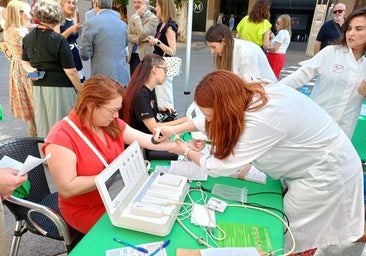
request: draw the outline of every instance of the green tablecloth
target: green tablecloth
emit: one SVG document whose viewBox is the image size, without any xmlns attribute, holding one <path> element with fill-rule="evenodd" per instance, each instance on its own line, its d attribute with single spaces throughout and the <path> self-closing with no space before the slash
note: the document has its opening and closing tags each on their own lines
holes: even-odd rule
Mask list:
<svg viewBox="0 0 366 256">
<path fill-rule="evenodd" d="M 104 214 L 101 218 L 72 251 L 69 255 L 73 256 L 96 255 L 105 255 L 105 251 L 109 249 L 120 248 L 121 245 L 113 241 L 114 236 L 134 244 L 141 244 L 161 241 L 171 239 L 170 245 L 166 248 L 168 255 L 176 255 L 176 248 L 198 249 L 206 248 L 201 245 L 195 240 L 183 229 L 179 223 L 175 223 L 169 235 L 162 237 L 143 233 L 116 227 L 112 225 L 107 214 Z M 254 210 L 234 207 L 230 207 L 222 214 L 216 212 L 216 222 L 241 223 L 268 227 L 272 246 L 274 250 L 283 248 L 284 244 L 283 233 L 283 223 L 269 214 Z M 213 178 L 209 177 L 208 181 L 202 182 L 202 186 L 210 190 L 215 183 L 220 183 L 228 185 L 241 187 L 245 186 L 248 190 L 248 203 L 256 203 L 282 210 L 283 209 L 282 188 L 279 181 L 268 179 L 265 185 L 256 183 L 243 181 L 227 177 Z M 199 237 L 206 235 L 200 227 L 190 224 L 190 220 L 183 221 L 187 227 Z M 153 161 L 152 165 L 152 169 L 158 164 L 167 165 L 167 161 Z M 190 187 L 196 187 L 196 182 L 192 182 Z M 262 194 L 255 194 L 260 192 L 266 192 Z M 280 251 L 276 255 L 284 253 Z M 274 212 L 280 215 L 277 211 L 272 211 Z"/>
<path fill-rule="evenodd" d="M 357 151 L 359 155 L 362 160 L 366 160 L 366 116 L 362 115 L 360 115 L 359 119 L 352 138 L 352 142 Z M 366 105 L 366 103 L 363 104 Z"/>
</svg>

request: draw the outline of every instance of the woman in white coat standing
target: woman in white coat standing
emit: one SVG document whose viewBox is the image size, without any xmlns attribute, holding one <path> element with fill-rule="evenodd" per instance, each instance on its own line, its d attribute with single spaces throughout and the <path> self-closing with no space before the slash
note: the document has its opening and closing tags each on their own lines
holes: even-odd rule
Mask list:
<svg viewBox="0 0 366 256">
<path fill-rule="evenodd" d="M 338 124 L 342 128 L 349 138 L 351 138 L 357 123 L 362 104 L 366 96 L 366 60 L 365 56 L 366 46 L 366 7 L 353 11 L 348 17 L 343 26 L 342 36 L 336 45 L 329 45 L 315 55 L 314 57 L 307 61 L 295 72 L 281 80 L 281 83 L 297 88 L 302 86 L 318 75 L 317 80 L 310 97 L 324 109 Z"/>
<path fill-rule="evenodd" d="M 274 179 L 282 179 L 289 187 L 283 198 L 284 207 L 295 241 L 294 246 L 288 232 L 285 236 L 285 253 L 296 253 L 308 251 L 306 255 L 313 255 L 317 249 L 330 245 L 354 242 L 364 234 L 363 172 L 357 153 L 348 138 L 326 112 L 306 96 L 286 85 L 245 82 L 232 72 L 224 70 L 217 70 L 205 76 L 196 87 L 194 99 L 203 114 L 190 121 L 171 127 L 162 127 L 160 132 L 164 135 L 161 140 L 168 139 L 173 130 L 177 134 L 183 131 L 201 131 L 207 135 L 213 146 L 209 155 L 195 150 L 196 141 L 185 143 L 176 140 L 177 146 L 169 152 L 184 155 L 198 165 L 211 176 L 230 176 L 247 164 L 250 163 Z"/>
</svg>

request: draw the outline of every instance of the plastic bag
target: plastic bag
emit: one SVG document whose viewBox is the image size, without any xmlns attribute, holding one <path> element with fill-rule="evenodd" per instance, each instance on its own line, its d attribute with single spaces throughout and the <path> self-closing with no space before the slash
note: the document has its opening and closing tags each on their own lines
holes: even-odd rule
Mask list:
<svg viewBox="0 0 366 256">
<path fill-rule="evenodd" d="M 244 187 L 241 188 L 237 187 L 220 184 L 215 184 L 212 189 L 212 194 L 216 195 L 222 198 L 233 201 L 244 203 L 246 203 L 247 199 L 247 189 Z"/>
</svg>

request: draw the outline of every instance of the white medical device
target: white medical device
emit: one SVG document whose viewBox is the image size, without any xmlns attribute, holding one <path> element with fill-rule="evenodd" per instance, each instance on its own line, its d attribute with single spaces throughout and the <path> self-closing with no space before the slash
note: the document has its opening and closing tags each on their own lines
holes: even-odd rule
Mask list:
<svg viewBox="0 0 366 256">
<path fill-rule="evenodd" d="M 137 142 L 134 142 L 95 178 L 96 184 L 112 224 L 115 226 L 160 236 L 164 236 L 169 234 L 179 212 L 181 204 L 184 200 L 189 190 L 189 185 L 186 177 L 157 171 L 153 172 L 149 175 L 145 165 L 141 149 Z"/>
</svg>

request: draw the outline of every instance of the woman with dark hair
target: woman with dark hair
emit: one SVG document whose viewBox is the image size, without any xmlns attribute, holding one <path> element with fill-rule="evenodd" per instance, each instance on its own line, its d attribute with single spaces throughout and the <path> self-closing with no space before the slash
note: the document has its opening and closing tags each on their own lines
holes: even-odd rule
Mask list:
<svg viewBox="0 0 366 256">
<path fill-rule="evenodd" d="M 267 58 L 263 51 L 255 44 L 246 40 L 234 39 L 231 31 L 225 24 L 217 24 L 210 27 L 205 35 L 205 39 L 211 51 L 215 55 L 214 60 L 216 69 L 222 69 L 231 71 L 239 76 L 246 81 L 250 81 L 262 79 L 273 81 L 278 81 L 270 66 Z"/>
<path fill-rule="evenodd" d="M 45 154 L 53 155 L 48 161 L 48 166 L 59 193 L 59 207 L 64 218 L 74 228 L 84 234 L 89 230 L 106 211 L 95 184 L 95 177 L 109 164 L 124 151 L 124 145 L 137 141 L 141 147 L 156 150 L 169 150 L 176 144 L 171 141 L 157 145 L 151 143 L 152 136 L 133 129 L 118 117 L 118 113 L 122 105 L 123 88 L 119 83 L 104 75 L 97 75 L 87 79 L 80 91 L 74 108 L 67 117 L 57 123 L 51 130 L 47 137 L 43 150 Z M 89 146 L 83 138 L 90 142 Z"/>
<path fill-rule="evenodd" d="M 178 28 L 176 21 L 175 23 L 176 15 L 176 7 L 173 0 L 157 0 L 155 9 L 157 18 L 158 17 L 160 21 L 158 25 L 157 30 L 156 37 L 150 36 L 146 39 L 155 47 L 153 53 L 162 56 L 171 57 L 176 55 L 177 34 Z M 166 77 L 164 84 L 156 88 L 156 91 L 159 109 L 164 110 L 174 111 L 173 84 L 173 77 Z"/>
<path fill-rule="evenodd" d="M 135 71 L 127 88 L 126 91 L 123 107 L 123 120 L 134 128 L 146 133 L 153 133 L 154 129 L 163 125 L 163 117 L 158 108 L 156 98 L 155 89 L 163 83 L 166 77 L 166 72 L 167 66 L 162 56 L 154 54 L 148 54 L 138 66 Z M 164 125 L 174 125 L 186 121 L 186 117 L 181 119 L 169 122 L 165 122 Z"/>
<path fill-rule="evenodd" d="M 40 77 L 32 80 L 33 88 L 35 115 L 35 120 L 37 131 L 37 135 L 45 138 L 49 130 L 55 123 L 66 115 L 73 107 L 76 96 L 76 91 L 81 88 L 81 83 L 75 66 L 72 52 L 68 43 L 65 37 L 54 31 L 55 27 L 59 26 L 64 17 L 64 13 L 62 8 L 58 2 L 51 0 L 38 0 L 33 9 L 34 17 L 41 23 L 25 36 L 23 40 L 22 55 L 22 62 L 25 69 L 28 73 L 43 71 L 45 77 Z"/>
<path fill-rule="evenodd" d="M 338 43 L 326 47 L 309 60 L 305 61 L 298 70 L 281 80 L 281 83 L 297 88 L 307 83 L 317 76 L 317 80 L 310 96 L 313 100 L 321 106 L 338 124 L 342 128 L 349 138 L 352 138 L 353 133 L 357 123 L 363 102 L 366 96 L 366 60 L 365 56 L 366 48 L 366 8 L 364 7 L 351 13 L 346 19 L 342 28 L 342 35 Z"/>
<path fill-rule="evenodd" d="M 173 125 L 181 123 L 187 120 L 186 117 L 173 121 L 165 122 L 163 114 L 159 112 L 156 98 L 155 89 L 162 84 L 163 84 L 166 77 L 166 72 L 167 66 L 162 56 L 154 54 L 147 54 L 137 67 L 126 90 L 122 111 L 123 120 L 132 127 L 143 132 L 150 134 L 154 133 L 154 129 L 163 125 Z M 145 150 L 145 157 L 150 160 L 150 150 Z"/>
<path fill-rule="evenodd" d="M 196 145 L 195 141 L 186 143 L 176 140 L 177 146 L 169 152 L 184 155 L 212 176 L 229 176 L 250 163 L 274 179 L 281 179 L 288 187 L 283 200 L 285 212 L 296 244 L 293 244 L 290 231 L 285 233 L 285 254 L 307 251 L 308 255 L 314 255 L 316 249 L 330 245 L 354 242 L 364 234 L 363 173 L 359 157 L 351 142 L 339 127 L 324 110 L 306 96 L 287 86 L 278 84 L 247 83 L 231 72 L 223 70 L 219 70 L 206 75 L 199 83 L 196 88 L 194 99 L 203 114 L 188 122 L 175 126 L 160 129 L 163 136 L 160 141 L 168 138 L 173 132 L 178 133 L 185 131 L 200 131 L 206 134 L 212 146 L 210 154 L 206 155 L 190 146 Z"/>
<path fill-rule="evenodd" d="M 236 27 L 237 31 L 237 35 L 239 38 L 253 42 L 265 50 L 269 47 L 270 43 L 270 37 L 271 29 L 272 25 L 269 20 L 270 14 L 270 10 L 271 0 L 257 0 L 248 15 L 243 18 Z"/>
</svg>

